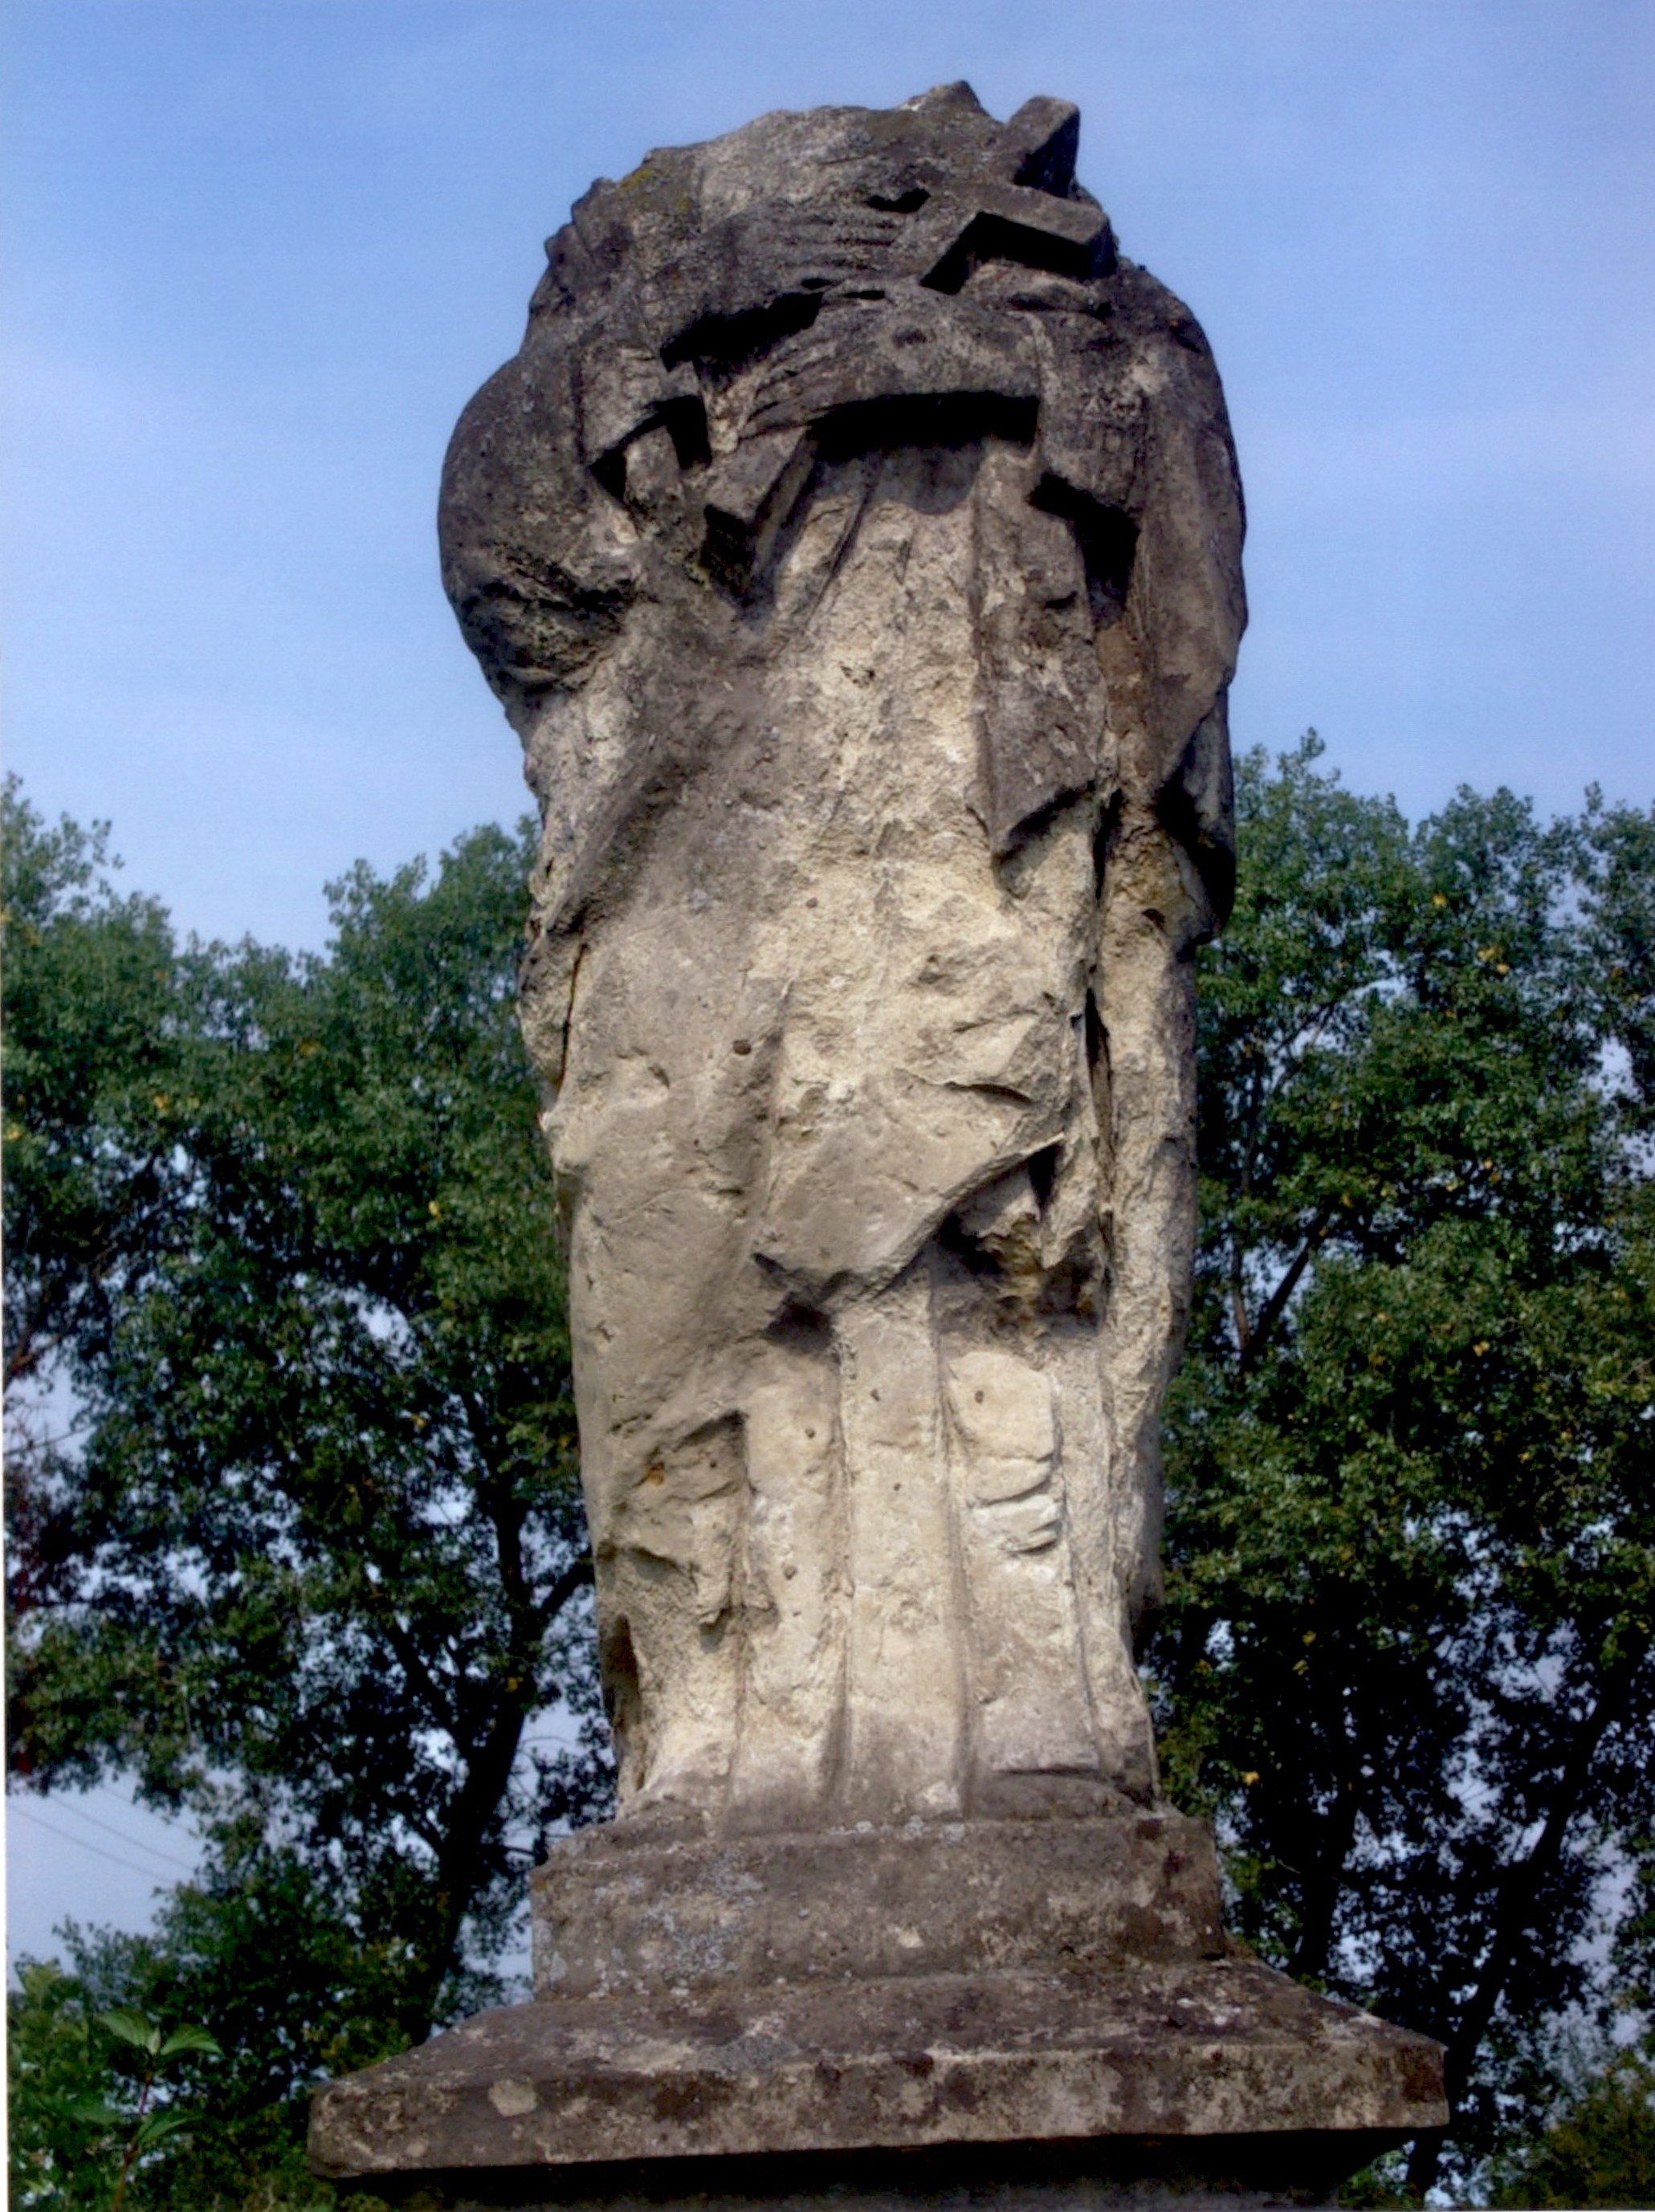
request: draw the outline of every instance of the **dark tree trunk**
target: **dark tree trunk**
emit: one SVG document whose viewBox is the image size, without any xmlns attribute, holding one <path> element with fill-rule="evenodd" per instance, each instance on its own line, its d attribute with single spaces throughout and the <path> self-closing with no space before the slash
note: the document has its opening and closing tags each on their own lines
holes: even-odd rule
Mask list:
<svg viewBox="0 0 1655 2212">
<path fill-rule="evenodd" d="M 1539 1837 L 1527 1857 L 1507 1865 L 1499 1887 L 1488 1944 L 1475 1988 L 1447 2042 L 1445 2075 L 1451 2115 L 1457 2113 L 1480 2049 L 1505 1990 L 1524 1938 L 1533 1926 L 1538 1899 L 1561 1860 L 1568 1828 L 1582 1808 L 1592 1762 L 1605 1735 L 1620 1717 L 1650 1650 L 1650 1638 L 1644 1635 L 1628 1647 L 1604 1670 L 1595 1706 L 1579 1725 L 1563 1763 L 1551 1806 Z M 1408 2185 L 1421 2197 L 1436 2183 L 1445 2142 L 1435 2136 L 1419 2139 L 1409 2162 Z"/>
</svg>

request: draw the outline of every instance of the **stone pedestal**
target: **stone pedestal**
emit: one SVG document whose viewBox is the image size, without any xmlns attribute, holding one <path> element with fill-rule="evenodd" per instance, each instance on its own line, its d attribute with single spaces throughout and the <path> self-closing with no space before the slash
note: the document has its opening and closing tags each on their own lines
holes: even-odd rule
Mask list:
<svg viewBox="0 0 1655 2212">
<path fill-rule="evenodd" d="M 1439 2047 L 1273 1974 L 1223 1935 L 1211 1835 L 1178 1815 L 921 1825 L 735 1839 L 662 1835 L 638 1824 L 571 1837 L 534 1879 L 535 2001 L 482 2014 L 417 2051 L 320 2092 L 311 2130 L 316 2170 L 402 2208 L 470 2208 L 639 2203 L 767 2205 L 830 2196 L 849 2206 L 1147 2203 L 1313 2203 L 1379 2151 L 1445 2122 Z"/>
</svg>

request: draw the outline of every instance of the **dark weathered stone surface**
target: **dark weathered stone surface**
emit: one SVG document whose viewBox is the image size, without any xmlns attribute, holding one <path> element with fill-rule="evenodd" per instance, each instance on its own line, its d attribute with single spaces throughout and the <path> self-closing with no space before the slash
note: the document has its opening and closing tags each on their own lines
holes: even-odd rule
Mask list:
<svg viewBox="0 0 1655 2212">
<path fill-rule="evenodd" d="M 344 2185 L 348 2203 L 402 2207 L 405 2212 L 1271 2212 L 1271 2209 L 1329 2206 L 1338 2178 L 1390 2147 L 1392 2136 L 1310 2130 L 1275 2135 L 1171 2139 L 1116 2137 L 1080 2144 L 1041 2142 L 838 2154 L 614 2162 L 593 2168 L 428 2173 L 410 2183 L 388 2180 Z"/>
<path fill-rule="evenodd" d="M 1090 1977 L 1050 1973 L 812 1984 L 653 1996 L 540 2002 L 484 2014 L 412 2053 L 321 2093 L 313 2128 L 312 2156 L 320 2172 L 360 2176 L 446 2169 L 566 2166 L 597 2160 L 1108 2138 L 1179 2138 L 1313 2130 L 1386 2131 L 1393 2142 L 1445 2121 L 1436 2049 L 1238 1958 Z"/>
<path fill-rule="evenodd" d="M 1438 2046 L 1304 1990 L 1242 1954 L 1222 1936 L 1211 1841 L 1198 1824 L 1169 1815 L 726 1840 L 661 1838 L 624 1826 L 571 1839 L 538 1881 L 536 1943 L 540 1989 L 570 1992 L 484 2014 L 413 2053 L 321 2092 L 312 2126 L 319 2170 L 347 2176 L 502 2175 L 608 2161 L 720 2160 L 1019 2143 L 1107 2143 L 1140 2158 L 1147 2142 L 1220 2143 L 1226 2160 L 1248 2136 L 1315 2136 L 1322 2167 L 1352 2169 L 1380 2138 L 1393 2142 L 1444 2120 Z"/>
<path fill-rule="evenodd" d="M 648 1994 L 668 1987 L 767 1986 L 780 1979 L 858 1980 L 1051 1968 L 1098 1972 L 1141 1958 L 1186 1962 L 1226 1955 L 1212 1836 L 1204 1825 L 1167 1813 L 1107 1820 L 977 1822 L 739 1838 L 664 1838 L 624 1822 L 562 1840 L 532 1878 L 536 1995 L 547 1998 Z"/>
</svg>

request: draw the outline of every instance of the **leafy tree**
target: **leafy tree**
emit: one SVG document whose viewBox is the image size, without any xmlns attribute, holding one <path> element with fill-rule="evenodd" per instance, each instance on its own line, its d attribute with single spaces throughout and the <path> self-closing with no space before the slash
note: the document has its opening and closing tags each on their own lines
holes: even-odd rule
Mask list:
<svg viewBox="0 0 1655 2212">
<path fill-rule="evenodd" d="M 113 2183 L 88 2158 L 88 2129 L 71 2111 L 76 2100 L 112 2087 L 109 2047 L 94 2034 L 94 2011 L 79 1984 L 54 1964 L 25 1960 L 19 1966 L 15 1988 L 8 1995 L 9 2201 L 21 2212 L 106 2212 Z"/>
<path fill-rule="evenodd" d="M 551 1824 L 603 1804 L 561 1291 L 533 1098 L 510 1015 L 527 847 L 490 831 L 460 841 L 435 872 L 346 878 L 326 957 L 175 944 L 158 908 L 113 891 L 100 834 L 48 829 L 12 793 L 5 849 L 9 1353 L 15 1354 L 12 1762 L 27 1787 L 73 1785 L 118 1769 L 205 1825 L 209 1864 L 143 1939 L 76 1936 L 71 1955 L 88 2004 L 210 2022 L 222 2046 L 209 2123 L 157 2158 L 152 2185 L 179 2207 L 320 2203 L 297 2152 L 305 2088 L 485 1999 L 525 1863 Z M 1202 985 L 1203 1235 L 1191 1352 L 1170 1417 L 1169 1609 L 1151 1656 L 1171 1786 L 1220 1825 L 1241 1926 L 1269 1956 L 1448 2043 L 1458 2176 L 1557 2106 L 1561 2020 L 1655 1998 L 1655 1780 L 1651 1775 L 1655 1269 L 1655 817 L 1593 801 L 1579 821 L 1544 825 L 1510 794 L 1461 797 L 1418 829 L 1323 773 L 1311 743 L 1277 765 L 1242 763 L 1242 902 Z M 531 1747 L 531 1717 L 563 1705 L 568 1745 Z M 1438 2171 L 1429 2143 L 1411 2166 L 1416 2195 Z"/>
<path fill-rule="evenodd" d="M 1353 797 L 1318 768 L 1313 738 L 1275 767 L 1243 763 L 1241 903 L 1203 969 L 1200 1017 L 1203 1232 L 1192 1345 L 1170 1418 L 1169 1607 L 1153 1656 L 1175 1791 L 1220 1820 L 1244 1933 L 1297 1977 L 1343 1991 L 1445 2041 L 1460 2173 L 1548 2094 L 1547 2042 L 1567 2012 L 1650 1983 L 1655 1595 L 1655 1201 L 1647 1171 L 1654 1066 L 1655 821 L 1593 799 L 1581 821 L 1543 826 L 1510 793 L 1460 796 L 1414 830 L 1389 802 Z M 1421 2142 L 1409 2170 L 1416 2193 L 1437 2179 L 1440 2147 Z"/>
<path fill-rule="evenodd" d="M 60 1932 L 74 1978 L 58 1977 L 88 2013 L 122 2005 L 153 2017 L 210 2019 L 222 2055 L 199 2085 L 205 2104 L 197 2124 L 146 2172 L 135 2202 L 195 2212 L 233 2207 L 239 2212 L 317 2212 L 335 2202 L 333 2188 L 310 2178 L 303 2151 L 308 2090 L 315 2081 L 374 2062 L 399 2040 L 385 2017 L 386 1975 L 380 1950 L 337 1913 L 326 1881 L 295 1851 L 275 1851 L 248 1837 L 244 1850 L 221 1851 L 201 1882 L 181 1886 L 163 1905 L 152 1929 L 143 1936 L 69 1925 Z M 27 1980 L 14 2002 L 14 2033 L 39 2033 L 38 2012 Z"/>
<path fill-rule="evenodd" d="M 3 1378 L 7 1420 L 9 1521 L 19 1577 L 15 1594 L 26 1601 L 39 1534 L 35 1521 L 60 1464 L 63 1401 L 52 1384 L 105 1355 L 126 1285 L 157 1234 L 166 1204 L 166 1143 L 154 1103 L 171 1081 L 173 943 L 165 915 L 154 901 L 113 889 L 106 823 L 84 830 L 67 819 L 48 830 L 9 778 L 0 804 L 0 928 L 3 933 L 5 1250 Z"/>
<path fill-rule="evenodd" d="M 490 1966 L 511 1935 L 524 1873 L 551 1826 L 602 1808 L 608 1775 L 596 1738 L 585 1549 L 552 1199 L 512 1003 L 530 848 L 490 830 L 459 841 L 429 879 L 417 865 L 382 881 L 360 867 L 333 890 L 334 938 L 325 957 L 174 942 L 160 910 L 113 890 L 101 835 L 50 829 L 11 791 L 4 841 L 8 1335 L 26 1445 L 12 1460 L 10 1751 L 13 1774 L 39 1790 L 124 1771 L 150 1803 L 192 1811 L 210 1840 L 204 1884 L 177 1903 L 162 1932 L 198 1988 L 221 1982 L 210 2018 L 238 2067 L 257 2044 L 276 2108 L 344 2054 L 361 2063 L 499 1992 Z M 256 1987 L 272 2008 L 236 2040 L 230 1998 Z M 532 1740 L 530 1721 L 562 1710 L 561 1740 Z M 270 1973 L 297 1977 L 285 2020 Z"/>
<path fill-rule="evenodd" d="M 20 1966 L 18 1990 L 9 2000 L 9 2200 L 19 2212 L 79 2212 L 82 2206 L 112 2212 L 145 2196 L 145 2167 L 161 2145 L 174 2142 L 198 2123 L 199 2112 L 176 2094 L 169 2076 L 181 2058 L 219 2056 L 213 2036 L 196 2023 L 172 2027 L 123 2007 L 93 2014 L 83 1986 L 52 1964 L 26 1960 Z"/>
<path fill-rule="evenodd" d="M 1497 2159 L 1490 2203 L 1496 2207 L 1622 2207 L 1655 2204 L 1655 2053 L 1647 2048 L 1619 2051 L 1563 2100 L 1537 2138 Z"/>
</svg>

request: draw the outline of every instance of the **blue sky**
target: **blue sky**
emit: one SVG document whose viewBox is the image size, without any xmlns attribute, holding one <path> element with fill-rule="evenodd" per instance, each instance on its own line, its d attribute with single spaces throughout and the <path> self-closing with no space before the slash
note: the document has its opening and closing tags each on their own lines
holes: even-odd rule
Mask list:
<svg viewBox="0 0 1655 2212">
<path fill-rule="evenodd" d="M 545 237 L 595 173 L 621 174 L 651 145 L 711 135 L 771 106 L 894 100 L 961 74 L 1001 114 L 1038 90 L 1081 102 L 1083 175 L 1110 210 L 1125 248 L 1183 294 L 1208 328 L 1227 384 L 1249 493 L 1253 619 L 1235 701 L 1240 741 L 1281 745 L 1313 722 L 1351 782 L 1429 809 L 1460 782 L 1508 782 L 1561 808 L 1593 777 L 1622 796 L 1650 796 L 1646 653 L 1655 634 L 1655 8 L 1644 0 L 12 0 L 6 41 L 7 757 L 46 808 L 112 817 L 129 876 L 204 933 L 319 942 L 323 882 L 361 854 L 386 866 L 523 805 L 514 744 L 461 647 L 436 585 L 432 515 L 440 455 L 459 407 L 516 343 Z"/>
</svg>

